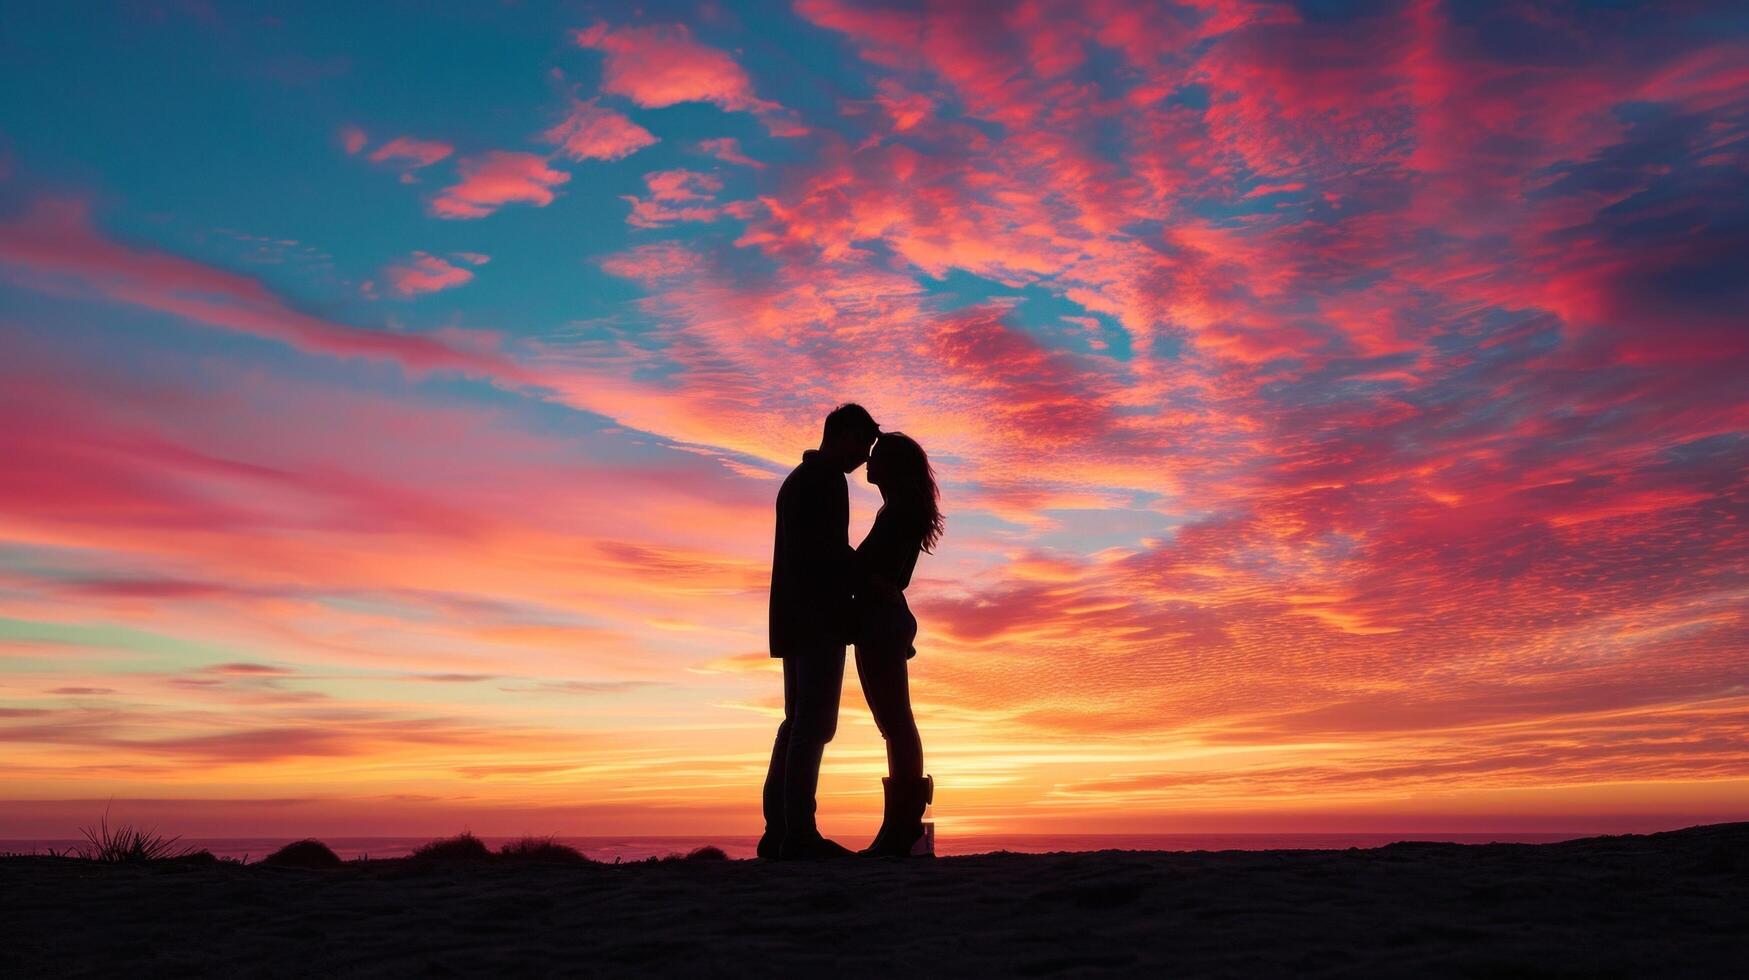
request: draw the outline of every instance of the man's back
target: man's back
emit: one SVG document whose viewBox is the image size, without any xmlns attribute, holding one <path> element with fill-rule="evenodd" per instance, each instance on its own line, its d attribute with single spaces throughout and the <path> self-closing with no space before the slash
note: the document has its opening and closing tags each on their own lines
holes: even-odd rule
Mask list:
<svg viewBox="0 0 1749 980">
<path fill-rule="evenodd" d="M 776 658 L 846 644 L 853 632 L 850 581 L 853 556 L 848 544 L 848 490 L 845 476 L 816 451 L 809 451 L 784 481 L 777 498 L 769 619 L 770 654 Z"/>
</svg>

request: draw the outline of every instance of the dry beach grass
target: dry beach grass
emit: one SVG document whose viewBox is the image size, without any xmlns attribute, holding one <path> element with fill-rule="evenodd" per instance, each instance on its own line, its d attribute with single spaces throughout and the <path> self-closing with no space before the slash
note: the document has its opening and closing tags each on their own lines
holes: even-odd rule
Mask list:
<svg viewBox="0 0 1749 980">
<path fill-rule="evenodd" d="M 1738 975 L 1749 961 L 1749 824 L 1729 824 L 1654 835 L 1595 838 L 1549 845 L 1400 844 L 1366 851 L 1101 852 L 798 864 L 712 859 L 600 864 L 544 851 L 538 838 L 499 854 L 351 862 L 325 870 L 193 859 L 113 864 L 45 856 L 0 858 L 0 920 L 7 924 L 0 976 L 817 975 L 1378 975 L 1535 976 Z"/>
</svg>

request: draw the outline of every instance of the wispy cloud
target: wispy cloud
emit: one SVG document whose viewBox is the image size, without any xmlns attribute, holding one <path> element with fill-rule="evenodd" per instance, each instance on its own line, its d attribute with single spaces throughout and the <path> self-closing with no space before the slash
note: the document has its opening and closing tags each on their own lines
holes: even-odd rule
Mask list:
<svg viewBox="0 0 1749 980">
<path fill-rule="evenodd" d="M 164 252 L 127 246 L 106 238 L 91 225 L 87 204 L 75 200 L 41 199 L 17 220 L 0 224 L 0 264 L 11 268 L 27 286 L 57 292 L 69 283 L 114 302 L 149 308 L 209 327 L 278 340 L 307 351 L 337 356 L 388 359 L 414 371 L 449 370 L 513 379 L 525 374 L 502 356 L 452 346 L 430 336 L 367 330 L 330 321 L 294 310 L 256 280 Z"/>
</svg>

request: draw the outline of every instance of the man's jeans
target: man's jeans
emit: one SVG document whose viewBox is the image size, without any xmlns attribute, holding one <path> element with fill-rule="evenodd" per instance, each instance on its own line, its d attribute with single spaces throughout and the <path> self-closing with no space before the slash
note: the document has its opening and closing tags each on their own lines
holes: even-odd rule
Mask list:
<svg viewBox="0 0 1749 980">
<path fill-rule="evenodd" d="M 764 813 L 768 832 L 799 836 L 817 833 L 815 821 L 817 783 L 824 747 L 835 736 L 846 655 L 845 647 L 840 645 L 782 658 L 784 683 L 784 719 L 778 728 L 763 794 Z"/>
</svg>

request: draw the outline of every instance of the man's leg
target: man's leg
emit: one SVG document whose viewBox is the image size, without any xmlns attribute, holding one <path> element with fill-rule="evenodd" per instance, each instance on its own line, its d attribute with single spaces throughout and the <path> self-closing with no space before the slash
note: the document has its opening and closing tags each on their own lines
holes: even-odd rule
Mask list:
<svg viewBox="0 0 1749 980">
<path fill-rule="evenodd" d="M 796 699 L 796 658 L 782 658 L 784 719 L 778 727 L 763 792 L 763 807 L 765 822 L 765 831 L 757 847 L 758 856 L 764 858 L 779 858 L 785 828 L 784 811 L 784 796 L 785 774 Z"/>
<path fill-rule="evenodd" d="M 784 857 L 816 857 L 844 853 L 843 848 L 820 837 L 815 820 L 818 775 L 825 747 L 835 735 L 845 660 L 845 647 L 839 646 L 785 658 L 786 669 L 795 661 L 794 699 L 789 716 L 788 745 L 783 777 L 785 833 Z"/>
</svg>

